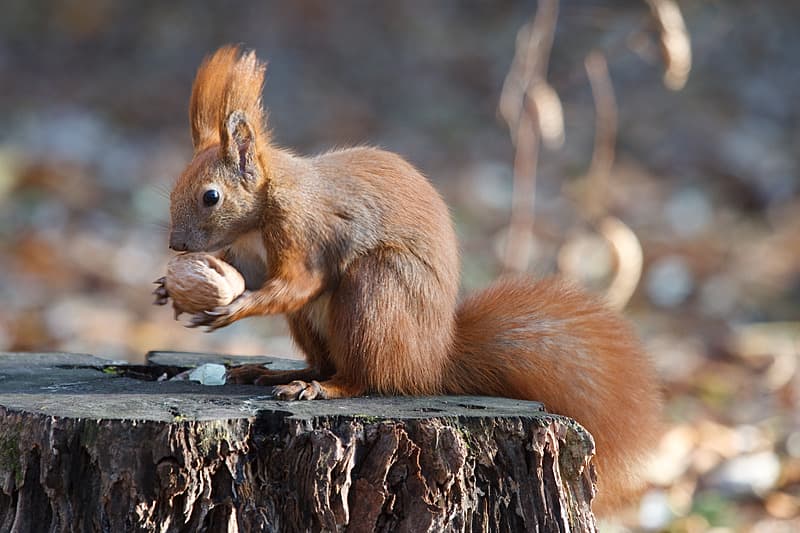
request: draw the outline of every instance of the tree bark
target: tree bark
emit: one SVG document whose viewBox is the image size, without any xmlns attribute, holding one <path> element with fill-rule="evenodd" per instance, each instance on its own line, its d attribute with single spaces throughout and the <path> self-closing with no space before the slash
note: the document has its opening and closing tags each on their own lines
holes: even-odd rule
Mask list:
<svg viewBox="0 0 800 533">
<path fill-rule="evenodd" d="M 597 530 L 590 506 L 594 494 L 593 441 L 587 432 L 571 419 L 546 413 L 538 403 L 486 397 L 365 398 L 306 402 L 274 402 L 265 387 L 228 385 L 212 387 L 184 381 L 156 381 L 206 357 L 206 362 L 224 357 L 155 353 L 149 366 L 114 365 L 92 356 L 61 354 L 0 354 L 0 531 L 159 531 L 163 532 L 308 531 L 533 531 L 548 532 Z M 299 362 L 264 358 L 275 368 L 297 366 Z"/>
</svg>

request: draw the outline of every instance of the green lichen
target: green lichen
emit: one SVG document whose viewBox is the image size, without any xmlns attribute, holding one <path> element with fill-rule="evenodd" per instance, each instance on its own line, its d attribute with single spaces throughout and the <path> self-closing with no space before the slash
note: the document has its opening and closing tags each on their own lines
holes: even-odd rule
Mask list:
<svg viewBox="0 0 800 533">
<path fill-rule="evenodd" d="M 19 448 L 19 444 L 17 431 L 10 430 L 0 436 L 0 471 L 8 472 L 13 474 L 17 485 L 21 484 L 23 480 L 22 466 L 20 462 L 21 454 Z"/>
<path fill-rule="evenodd" d="M 371 425 L 379 422 L 383 419 L 379 418 L 381 417 L 375 416 L 358 414 L 354 414 L 353 418 L 359 421 L 363 424 L 367 425 Z"/>
<path fill-rule="evenodd" d="M 595 452 L 594 440 L 592 435 L 588 431 L 575 421 L 568 419 L 563 419 L 562 423 L 566 425 L 569 429 L 564 436 L 564 445 L 560 448 L 559 457 L 559 465 L 563 477 L 572 482 L 582 475 L 582 470 L 581 466 L 584 462 L 587 456 L 594 456 Z"/>
<path fill-rule="evenodd" d="M 198 439 L 197 444 L 198 448 L 203 455 L 209 455 L 217 450 L 221 442 L 231 440 L 227 426 L 220 422 L 211 422 L 198 425 L 197 432 Z"/>
<path fill-rule="evenodd" d="M 80 436 L 80 441 L 83 446 L 90 448 L 94 446 L 97 441 L 99 432 L 99 426 L 94 420 L 86 420 L 82 425 Z"/>
<path fill-rule="evenodd" d="M 456 431 L 460 437 L 467 450 L 470 451 L 472 450 L 474 445 L 474 441 L 472 433 L 469 427 L 462 424 L 457 421 L 454 421 L 452 426 Z"/>
</svg>

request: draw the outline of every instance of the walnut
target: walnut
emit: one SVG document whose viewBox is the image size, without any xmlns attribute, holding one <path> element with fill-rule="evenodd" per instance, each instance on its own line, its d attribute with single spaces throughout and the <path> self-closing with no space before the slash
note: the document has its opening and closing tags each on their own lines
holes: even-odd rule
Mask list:
<svg viewBox="0 0 800 533">
<path fill-rule="evenodd" d="M 187 253 L 174 257 L 168 264 L 166 277 L 164 283 L 167 292 L 172 299 L 176 313 L 185 312 L 194 314 L 229 304 L 245 291 L 245 283 L 243 277 L 233 266 L 214 256 L 206 253 Z"/>
</svg>

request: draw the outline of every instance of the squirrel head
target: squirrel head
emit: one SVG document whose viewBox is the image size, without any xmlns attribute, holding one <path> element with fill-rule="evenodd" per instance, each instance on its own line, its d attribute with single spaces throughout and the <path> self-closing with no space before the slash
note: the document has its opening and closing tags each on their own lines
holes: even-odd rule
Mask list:
<svg viewBox="0 0 800 533">
<path fill-rule="evenodd" d="M 242 54 L 238 47 L 225 46 L 206 59 L 200 67 L 193 86 L 189 110 L 194 151 L 193 159 L 179 178 L 170 195 L 170 212 L 171 218 L 170 247 L 178 251 L 213 251 L 227 246 L 243 232 L 256 227 L 260 219 L 261 192 L 269 179 L 268 172 L 269 139 L 261 98 L 266 65 L 258 60 L 253 51 Z"/>
</svg>

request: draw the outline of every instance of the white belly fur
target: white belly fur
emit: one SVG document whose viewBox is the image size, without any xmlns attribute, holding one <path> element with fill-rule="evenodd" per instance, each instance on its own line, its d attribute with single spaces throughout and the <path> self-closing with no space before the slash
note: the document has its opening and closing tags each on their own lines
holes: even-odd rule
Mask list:
<svg viewBox="0 0 800 533">
<path fill-rule="evenodd" d="M 254 290 L 260 288 L 266 280 L 267 270 L 267 254 L 263 242 L 263 237 L 259 231 L 251 231 L 238 238 L 225 252 L 225 259 L 235 267 L 242 275 L 245 279 L 247 289 Z"/>
<path fill-rule="evenodd" d="M 251 231 L 237 239 L 226 251 L 226 260 L 239 270 L 245 279 L 247 289 L 254 290 L 260 288 L 266 280 L 267 270 L 267 256 L 260 231 Z M 303 310 L 315 333 L 325 340 L 328 336 L 329 318 L 329 308 L 331 293 L 325 292 L 306 305 Z"/>
<path fill-rule="evenodd" d="M 331 294 L 330 292 L 325 292 L 311 302 L 306 305 L 303 310 L 315 333 L 323 339 L 327 339 L 328 335 L 329 319 L 329 309 Z"/>
</svg>

